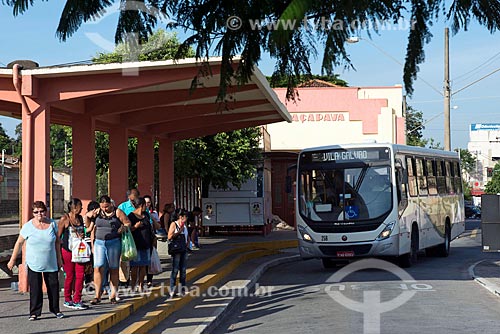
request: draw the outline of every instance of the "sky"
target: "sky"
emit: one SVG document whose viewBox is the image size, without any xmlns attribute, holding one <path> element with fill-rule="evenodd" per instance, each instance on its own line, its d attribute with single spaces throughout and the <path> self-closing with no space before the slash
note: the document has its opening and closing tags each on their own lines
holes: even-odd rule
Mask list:
<svg viewBox="0 0 500 334">
<path fill-rule="evenodd" d="M 4 66 L 13 60 L 26 59 L 34 60 L 42 66 L 57 65 L 89 60 L 99 52 L 108 52 L 112 50 L 115 30 L 118 16 L 116 10 L 111 10 L 97 22 L 83 24 L 79 30 L 65 42 L 60 42 L 55 33 L 64 1 L 45 2 L 35 1 L 34 5 L 24 14 L 14 18 L 11 8 L 0 3 L 0 66 Z M 500 71 L 481 79 L 500 68 L 500 32 L 491 35 L 486 28 L 473 23 L 467 31 L 461 31 L 455 35 L 450 32 L 450 73 L 452 97 L 451 102 L 451 148 L 468 148 L 470 123 L 500 123 L 500 110 L 497 106 L 500 102 Z M 347 50 L 355 69 L 338 68 L 335 72 L 351 86 L 390 86 L 402 84 L 402 74 L 408 34 L 408 25 L 404 22 L 401 26 L 394 25 L 378 34 L 371 29 L 371 40 L 365 31 L 360 33 L 361 40 L 357 43 L 347 45 Z M 425 123 L 424 138 L 431 139 L 444 146 L 443 86 L 444 70 L 444 29 L 447 23 L 441 18 L 431 29 L 433 36 L 429 44 L 425 45 L 425 62 L 419 66 L 418 78 L 414 84 L 414 95 L 407 99 L 408 104 L 423 113 Z M 10 136 L 14 138 L 14 130 L 19 121 L 14 119 L 0 116 L 0 122 Z M 265 56 L 258 65 L 261 71 L 266 75 L 271 75 L 276 61 Z M 314 73 L 321 73 L 321 57 L 311 60 Z M 477 80 L 478 82 L 460 92 L 453 93 Z M 159 24 L 165 26 L 166 21 Z"/>
</svg>

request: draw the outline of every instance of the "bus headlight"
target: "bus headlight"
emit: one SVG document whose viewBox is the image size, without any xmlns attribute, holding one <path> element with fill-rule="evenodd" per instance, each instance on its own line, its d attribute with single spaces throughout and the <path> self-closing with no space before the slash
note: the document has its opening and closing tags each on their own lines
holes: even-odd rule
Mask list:
<svg viewBox="0 0 500 334">
<path fill-rule="evenodd" d="M 303 240 L 307 242 L 313 243 L 315 242 L 314 240 L 309 233 L 308 234 L 306 230 L 302 225 L 301 227 L 299 224 L 298 229 L 301 235 Z"/>
<path fill-rule="evenodd" d="M 394 228 L 395 224 L 395 222 L 391 222 L 387 224 L 383 230 L 379 235 L 376 240 L 383 240 L 388 238 L 391 234 Z"/>
</svg>

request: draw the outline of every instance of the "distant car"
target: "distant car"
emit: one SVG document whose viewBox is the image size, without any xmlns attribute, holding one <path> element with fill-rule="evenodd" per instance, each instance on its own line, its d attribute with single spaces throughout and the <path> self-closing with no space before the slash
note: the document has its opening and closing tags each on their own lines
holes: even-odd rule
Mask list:
<svg viewBox="0 0 500 334">
<path fill-rule="evenodd" d="M 481 210 L 477 206 L 469 204 L 465 204 L 465 214 L 466 218 L 481 218 Z"/>
</svg>

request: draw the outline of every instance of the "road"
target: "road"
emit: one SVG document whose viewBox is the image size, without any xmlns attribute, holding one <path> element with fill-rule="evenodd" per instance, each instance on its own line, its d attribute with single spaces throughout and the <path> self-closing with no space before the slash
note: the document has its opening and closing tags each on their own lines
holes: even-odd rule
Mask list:
<svg viewBox="0 0 500 334">
<path fill-rule="evenodd" d="M 320 261 L 314 260 L 286 264 L 268 271 L 258 282 L 263 292 L 242 300 L 238 307 L 233 310 L 213 333 L 217 334 L 236 332 L 240 334 L 251 333 L 438 333 L 498 333 L 500 326 L 500 299 L 489 292 L 471 279 L 468 270 L 470 266 L 482 259 L 490 257 L 499 258 L 498 254 L 482 253 L 480 248 L 481 236 L 475 229 L 479 226 L 479 220 L 467 222 L 465 236 L 453 241 L 450 257 L 446 258 L 420 256 L 418 264 L 406 271 L 415 281 L 402 281 L 397 275 L 404 275 L 390 267 L 391 272 L 369 269 L 353 272 L 337 284 L 334 276 L 341 268 L 324 270 Z M 399 307 L 395 298 L 405 298 Z M 349 299 L 341 300 L 342 296 Z"/>
</svg>

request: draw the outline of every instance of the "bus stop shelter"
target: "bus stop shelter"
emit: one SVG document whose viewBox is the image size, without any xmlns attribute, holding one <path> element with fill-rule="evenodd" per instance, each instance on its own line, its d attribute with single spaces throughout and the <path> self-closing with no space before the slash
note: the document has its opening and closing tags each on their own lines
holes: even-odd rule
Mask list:
<svg viewBox="0 0 500 334">
<path fill-rule="evenodd" d="M 210 58 L 203 66 L 194 59 L 166 61 L 101 64 L 23 69 L 17 65 L 10 69 L 0 69 L 0 114 L 22 119 L 22 174 L 20 219 L 22 223 L 31 218 L 31 206 L 34 200 L 48 201 L 50 189 L 50 124 L 71 125 L 73 141 L 72 196 L 79 198 L 86 204 L 96 196 L 95 150 L 95 130 L 104 131 L 109 134 L 109 195 L 118 201 L 124 199 L 128 184 L 128 137 L 138 138 L 137 157 L 138 188 L 145 193 L 151 192 L 154 178 L 154 141 L 159 141 L 159 153 L 161 161 L 159 169 L 159 204 L 173 201 L 174 185 L 173 142 L 180 140 L 208 135 L 248 127 L 284 121 L 291 122 L 291 116 L 269 86 L 266 79 L 258 69 L 246 84 L 230 86 L 224 103 L 216 103 L 220 78 L 220 58 Z M 19 291 L 26 291 L 26 282 L 20 273 Z M 198 80 L 196 89 L 191 90 L 191 84 L 196 76 Z"/>
</svg>

